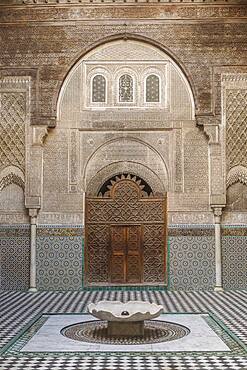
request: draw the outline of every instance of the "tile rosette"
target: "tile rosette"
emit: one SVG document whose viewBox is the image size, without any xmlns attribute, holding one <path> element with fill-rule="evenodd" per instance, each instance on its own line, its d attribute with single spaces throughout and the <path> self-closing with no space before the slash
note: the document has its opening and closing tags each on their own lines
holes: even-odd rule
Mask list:
<svg viewBox="0 0 247 370">
<path fill-rule="evenodd" d="M 189 334 L 190 330 L 186 327 L 181 325 L 157 320 L 153 321 L 147 319 L 144 324 L 144 332 L 143 336 L 137 336 L 139 335 L 129 337 L 127 336 L 109 336 L 107 332 L 107 321 L 96 320 L 98 321 L 93 321 L 72 325 L 62 330 L 61 333 L 68 338 L 74 340 L 85 342 L 94 343 L 98 343 L 116 345 L 122 344 L 126 345 L 141 344 L 145 344 L 160 343 L 179 339 Z"/>
</svg>

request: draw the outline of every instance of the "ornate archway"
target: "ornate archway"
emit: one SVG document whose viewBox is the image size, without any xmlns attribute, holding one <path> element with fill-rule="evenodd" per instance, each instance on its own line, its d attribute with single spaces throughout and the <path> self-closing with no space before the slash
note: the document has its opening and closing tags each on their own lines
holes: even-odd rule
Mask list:
<svg viewBox="0 0 247 370">
<path fill-rule="evenodd" d="M 166 195 L 155 195 L 150 187 L 140 178 L 126 173 L 115 177 L 102 186 L 103 191 L 94 197 L 86 197 L 86 226 L 85 253 L 85 281 L 87 286 L 108 285 L 125 285 L 138 284 L 151 285 L 166 284 Z"/>
</svg>

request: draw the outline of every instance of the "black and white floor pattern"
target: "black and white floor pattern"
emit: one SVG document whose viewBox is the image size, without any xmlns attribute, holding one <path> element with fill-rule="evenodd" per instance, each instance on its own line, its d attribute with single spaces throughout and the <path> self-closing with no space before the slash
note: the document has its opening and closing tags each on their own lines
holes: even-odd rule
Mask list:
<svg viewBox="0 0 247 370">
<path fill-rule="evenodd" d="M 85 312 L 89 302 L 96 302 L 103 299 L 127 301 L 132 300 L 145 300 L 163 305 L 166 312 L 210 312 L 216 315 L 241 341 L 247 345 L 247 291 L 234 291 L 221 293 L 205 292 L 188 292 L 140 291 L 87 291 L 83 292 L 42 292 L 33 294 L 24 292 L 0 292 L 0 344 L 1 348 L 11 340 L 35 316 L 44 312 L 55 313 L 74 313 Z M 49 356 L 45 358 L 33 357 L 11 357 L 3 354 L 0 358 L 0 370 L 50 369 L 55 370 L 138 370 L 237 370 L 247 370 L 247 356 L 221 356 L 190 356 L 180 357 L 175 355 L 171 357 L 161 356 L 125 356 L 107 355 L 88 356 L 56 357 Z"/>
</svg>

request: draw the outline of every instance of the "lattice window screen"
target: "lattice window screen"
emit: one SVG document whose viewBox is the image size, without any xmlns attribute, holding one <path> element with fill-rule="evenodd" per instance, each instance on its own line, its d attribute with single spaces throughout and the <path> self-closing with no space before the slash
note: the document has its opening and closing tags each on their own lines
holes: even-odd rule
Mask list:
<svg viewBox="0 0 247 370">
<path fill-rule="evenodd" d="M 92 84 L 92 102 L 99 102 L 103 103 L 106 102 L 106 80 L 104 76 L 100 75 L 96 75 L 93 79 Z"/>
<path fill-rule="evenodd" d="M 133 79 L 130 75 L 126 74 L 125 74 L 121 76 L 119 80 L 119 101 L 122 102 L 133 102 Z"/>
<path fill-rule="evenodd" d="M 151 75 L 149 75 L 146 80 L 146 102 L 159 102 L 160 100 L 160 95 L 159 88 L 160 90 L 159 83 L 159 77 L 153 74 Z"/>
</svg>

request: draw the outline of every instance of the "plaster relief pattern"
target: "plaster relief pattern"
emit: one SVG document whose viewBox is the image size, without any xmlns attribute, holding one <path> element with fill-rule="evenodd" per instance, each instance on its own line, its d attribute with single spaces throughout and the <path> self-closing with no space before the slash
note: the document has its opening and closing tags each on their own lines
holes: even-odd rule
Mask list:
<svg viewBox="0 0 247 370">
<path fill-rule="evenodd" d="M 78 168 L 79 158 L 78 154 L 79 150 L 78 145 L 78 134 L 77 130 L 71 130 L 70 134 L 69 155 L 69 165 L 70 185 L 70 191 L 72 192 L 76 192 L 77 188 L 78 176 Z"/>
<path fill-rule="evenodd" d="M 88 183 L 95 175 L 97 173 L 107 166 L 116 163 L 122 162 L 133 163 L 134 168 L 138 166 L 141 168 L 146 167 L 148 172 L 153 171 L 160 180 L 166 190 L 168 186 L 168 176 L 165 162 L 162 157 L 158 154 L 156 150 L 146 143 L 135 137 L 121 137 L 118 139 L 112 140 L 99 148 L 90 159 L 90 160 L 87 164 L 85 171 L 85 182 Z"/>
<path fill-rule="evenodd" d="M 44 147 L 44 152 L 43 157 L 44 159 L 43 176 L 44 198 L 43 203 L 43 211 L 51 211 L 55 212 L 63 210 L 63 202 L 61 202 L 61 198 L 67 198 L 63 200 L 65 200 L 69 204 L 71 204 L 71 199 L 68 198 L 69 177 L 68 160 L 69 153 L 68 148 L 68 133 L 66 130 L 62 130 L 54 129 L 54 131 L 50 132 L 45 142 Z"/>
<path fill-rule="evenodd" d="M 230 89 L 226 91 L 226 123 L 227 127 L 226 131 L 227 137 L 227 157 L 228 169 L 230 169 L 236 165 L 242 165 L 247 167 L 247 132 L 246 128 L 247 120 L 247 88 L 245 89 Z M 247 79 L 246 84 L 247 86 Z"/>
<path fill-rule="evenodd" d="M 0 123 L 1 127 L 0 144 L 0 169 L 4 168 L 11 165 L 15 165 L 19 167 L 24 173 L 25 169 L 25 125 L 26 103 L 26 94 L 18 92 L 0 92 L 0 102 L 1 106 L 0 113 Z"/>
<path fill-rule="evenodd" d="M 175 191 L 178 192 L 182 192 L 183 190 L 183 174 L 182 155 L 182 130 L 175 130 L 176 153 L 175 156 Z"/>
<path fill-rule="evenodd" d="M 4 188 L 13 183 L 17 185 L 23 189 L 24 189 L 24 183 L 23 179 L 14 173 L 12 172 L 8 173 L 10 174 L 5 175 L 7 176 L 1 178 L 0 183 L 0 190 L 1 192 Z"/>
<path fill-rule="evenodd" d="M 226 211 L 239 211 L 246 212 L 247 210 L 247 185 L 240 182 L 237 182 L 233 184 L 227 189 L 226 199 L 227 201 Z"/>
<path fill-rule="evenodd" d="M 221 156 L 211 156 L 211 190 L 212 194 L 220 194 L 224 193 L 223 185 L 222 170 L 222 160 Z"/>
<path fill-rule="evenodd" d="M 207 193 L 208 191 L 208 153 L 208 146 L 205 138 L 203 134 L 196 130 L 199 129 L 194 129 L 185 134 L 184 141 L 184 188 L 186 192 L 199 193 Z"/>
<path fill-rule="evenodd" d="M 121 173 L 132 173 L 137 176 L 142 177 L 150 186 L 153 190 L 154 194 L 167 192 L 166 185 L 162 183 L 160 178 L 150 169 L 142 164 L 131 162 L 121 161 L 123 162 L 116 162 L 105 167 L 101 170 L 91 179 L 87 185 L 86 190 L 87 194 L 91 196 L 96 196 L 98 193 L 100 188 L 106 179 L 110 178 Z"/>
<path fill-rule="evenodd" d="M 226 198 L 227 204 L 226 211 L 234 212 L 239 211 L 246 212 L 247 164 L 247 133 L 246 129 L 247 119 L 247 73 L 226 73 L 221 76 L 223 103 L 223 123 L 225 124 L 226 136 L 226 156 L 227 178 L 226 184 L 227 190 Z M 225 219 L 230 218 L 225 215 Z"/>
</svg>

